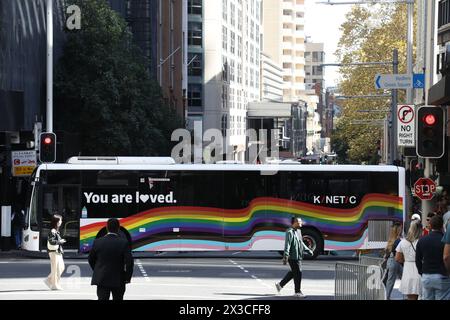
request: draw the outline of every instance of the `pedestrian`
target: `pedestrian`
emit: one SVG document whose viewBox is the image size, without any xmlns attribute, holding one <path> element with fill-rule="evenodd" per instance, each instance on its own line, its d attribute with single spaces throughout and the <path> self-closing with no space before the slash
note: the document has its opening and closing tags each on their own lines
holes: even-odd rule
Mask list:
<svg viewBox="0 0 450 320">
<path fill-rule="evenodd" d="M 448 275 L 450 275 L 450 227 L 447 227 L 447 229 L 443 238 L 442 241 L 443 242 L 445 246 L 444 247 L 443 259 L 447 272 Z"/>
<path fill-rule="evenodd" d="M 114 300 L 122 300 L 126 289 L 126 284 L 130 283 L 133 271 L 134 264 L 133 259 L 128 241 L 119 235 L 120 227 L 119 219 L 112 218 L 107 221 L 107 229 L 108 233 L 103 237 L 95 240 L 92 248 L 89 254 L 88 260 L 93 272 L 91 285 L 97 285 L 97 292 L 98 300 L 109 300 L 111 292 Z"/>
<path fill-rule="evenodd" d="M 401 240 L 402 231 L 402 227 L 401 223 L 397 222 L 392 225 L 388 242 L 385 251 L 386 269 L 383 277 L 386 288 L 386 299 L 389 300 L 394 286 L 397 278 L 401 279 L 402 275 L 403 269 L 402 265 L 395 260 L 396 253 L 396 249 Z"/>
<path fill-rule="evenodd" d="M 431 225 L 430 224 L 431 218 L 435 216 L 436 214 L 435 212 L 431 212 L 427 214 L 426 222 L 426 226 L 423 229 L 422 236 L 426 236 L 430 233 L 431 229 Z"/>
<path fill-rule="evenodd" d="M 405 295 L 406 295 L 408 300 L 417 300 L 422 291 L 421 278 L 418 272 L 415 262 L 417 244 L 422 232 L 422 226 L 420 222 L 416 220 L 417 221 L 412 221 L 407 235 L 405 239 L 402 239 L 396 249 L 396 261 L 403 264 L 403 271 L 400 288 L 400 292 Z"/>
<path fill-rule="evenodd" d="M 445 267 L 443 259 L 444 248 L 445 244 L 442 242 L 443 234 L 443 220 L 441 216 L 436 215 L 430 220 L 431 231 L 427 236 L 423 237 L 418 241 L 416 251 L 416 265 L 418 272 L 422 277 L 423 297 L 424 300 L 449 300 L 450 296 L 445 296 L 446 294 L 450 294 L 450 278 Z"/>
<path fill-rule="evenodd" d="M 25 214 L 23 210 L 22 210 L 20 206 L 16 205 L 14 208 L 11 218 L 12 222 L 13 236 L 14 234 L 15 244 L 17 249 L 21 249 L 22 241 L 22 232 L 24 225 L 24 218 Z"/>
<path fill-rule="evenodd" d="M 450 219 L 450 205 L 447 206 L 447 211 L 443 214 L 443 218 L 444 230 L 445 232 L 448 228 Z"/>
<path fill-rule="evenodd" d="M 63 249 L 62 245 L 67 241 L 61 238 L 59 231 L 59 229 L 62 224 L 62 215 L 53 215 L 51 221 L 51 229 L 48 235 L 47 244 L 47 250 L 49 254 L 51 265 L 51 271 L 48 277 L 44 281 L 47 286 L 52 290 L 62 290 L 60 283 L 61 276 L 65 268 L 63 257 Z"/>
<path fill-rule="evenodd" d="M 302 235 L 300 229 L 302 226 L 302 220 L 296 217 L 292 217 L 291 222 L 291 227 L 286 231 L 284 252 L 283 257 L 283 263 L 285 266 L 288 262 L 291 269 L 280 282 L 275 284 L 278 294 L 284 286 L 291 280 L 294 279 L 295 291 L 295 297 L 303 298 L 307 297 L 301 292 L 302 268 L 302 261 L 305 249 L 311 256 L 313 253 L 302 240 Z"/>
</svg>

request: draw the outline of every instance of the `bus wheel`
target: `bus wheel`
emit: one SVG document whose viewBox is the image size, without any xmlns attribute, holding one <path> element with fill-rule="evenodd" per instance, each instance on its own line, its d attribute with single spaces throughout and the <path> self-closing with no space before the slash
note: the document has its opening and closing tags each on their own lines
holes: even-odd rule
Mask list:
<svg viewBox="0 0 450 320">
<path fill-rule="evenodd" d="M 302 234 L 304 243 L 313 251 L 313 256 L 307 255 L 304 256 L 305 260 L 309 260 L 316 259 L 319 254 L 323 251 L 323 241 L 322 237 L 319 232 L 313 229 L 304 229 L 303 231 L 302 229 Z"/>
</svg>

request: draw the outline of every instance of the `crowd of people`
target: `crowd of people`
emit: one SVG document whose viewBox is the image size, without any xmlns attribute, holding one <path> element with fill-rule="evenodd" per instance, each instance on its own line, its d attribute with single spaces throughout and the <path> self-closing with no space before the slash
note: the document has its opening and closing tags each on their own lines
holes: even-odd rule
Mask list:
<svg viewBox="0 0 450 320">
<path fill-rule="evenodd" d="M 390 237 L 385 250 L 385 273 L 383 278 L 386 288 L 386 296 L 389 301 L 396 280 L 401 277 L 400 292 L 409 300 L 416 300 L 420 298 L 424 300 L 450 300 L 450 225 L 449 221 L 450 215 L 450 203 L 448 194 L 445 190 L 438 200 L 435 210 L 427 215 L 425 223 L 423 223 L 420 214 L 413 214 L 405 237 L 402 238 L 403 231 L 401 223 L 395 223 L 391 228 Z"/>
</svg>

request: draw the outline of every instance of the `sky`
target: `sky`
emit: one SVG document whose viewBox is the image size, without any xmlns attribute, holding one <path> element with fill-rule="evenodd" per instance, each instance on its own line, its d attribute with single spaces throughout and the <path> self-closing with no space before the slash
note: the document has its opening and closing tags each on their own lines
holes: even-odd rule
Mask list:
<svg viewBox="0 0 450 320">
<path fill-rule="evenodd" d="M 325 51 L 325 63 L 333 63 L 338 62 L 336 57 L 334 56 L 341 33 L 339 29 L 340 25 L 345 21 L 345 14 L 351 9 L 351 5 L 330 5 L 318 4 L 319 0 L 305 0 L 305 36 L 309 36 L 311 42 L 323 42 Z M 325 83 L 326 87 L 336 86 L 339 78 L 338 67 L 325 67 Z"/>
</svg>

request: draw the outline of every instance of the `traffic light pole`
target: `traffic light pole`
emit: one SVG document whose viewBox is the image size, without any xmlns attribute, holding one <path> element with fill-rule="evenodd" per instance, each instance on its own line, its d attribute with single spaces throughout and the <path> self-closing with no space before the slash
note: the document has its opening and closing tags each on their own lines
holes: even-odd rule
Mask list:
<svg viewBox="0 0 450 320">
<path fill-rule="evenodd" d="M 389 124 L 390 128 L 389 133 L 390 131 L 389 148 L 389 159 L 388 164 L 393 164 L 397 157 L 397 127 L 396 123 L 397 113 L 398 93 L 396 89 L 392 89 L 391 109 L 390 122 Z M 398 74 L 398 50 L 394 48 L 393 53 L 393 74 Z"/>
<path fill-rule="evenodd" d="M 47 38 L 47 93 L 46 116 L 46 124 L 47 132 L 53 132 L 53 0 L 46 0 L 47 18 L 46 30 Z"/>
</svg>

